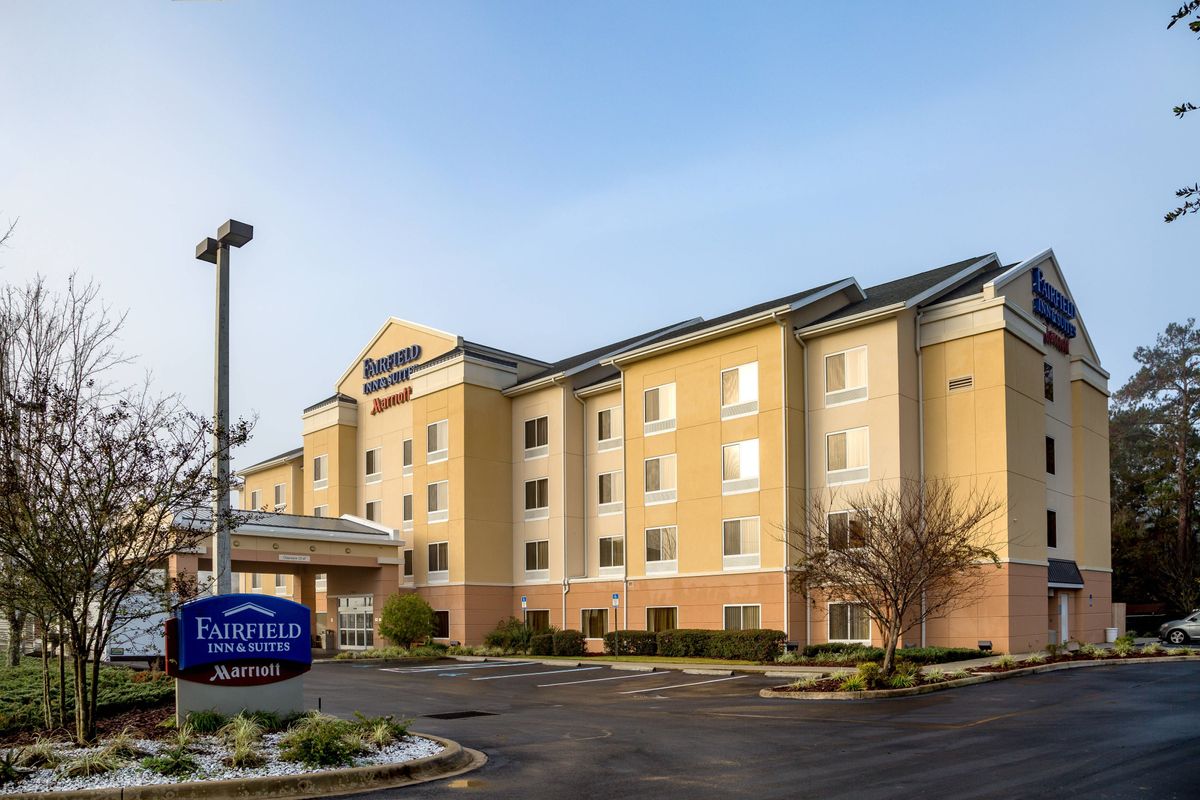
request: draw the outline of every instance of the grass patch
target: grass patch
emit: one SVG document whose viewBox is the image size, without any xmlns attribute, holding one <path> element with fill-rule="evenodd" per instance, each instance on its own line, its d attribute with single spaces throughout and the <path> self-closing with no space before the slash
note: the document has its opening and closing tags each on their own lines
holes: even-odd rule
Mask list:
<svg viewBox="0 0 1200 800">
<path fill-rule="evenodd" d="M 126 667 L 102 666 L 99 675 L 99 688 L 97 702 L 97 718 L 102 719 L 128 710 L 154 707 L 172 701 L 174 696 L 174 681 L 162 672 L 137 672 Z M 42 728 L 42 693 L 40 663 L 37 659 L 24 658 L 18 667 L 0 666 L 0 735 L 23 730 L 37 730 Z M 54 708 L 58 707 L 58 660 L 51 660 L 51 695 Z M 68 664 L 66 688 L 68 717 L 73 713 L 74 679 Z"/>
</svg>

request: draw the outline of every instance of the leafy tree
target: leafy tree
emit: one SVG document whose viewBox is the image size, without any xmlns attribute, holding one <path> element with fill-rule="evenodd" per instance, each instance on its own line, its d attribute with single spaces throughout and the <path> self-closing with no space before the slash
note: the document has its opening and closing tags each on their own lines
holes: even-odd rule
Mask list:
<svg viewBox="0 0 1200 800">
<path fill-rule="evenodd" d="M 988 495 L 972 490 L 958 490 L 953 482 L 942 479 L 906 479 L 869 488 L 842 499 L 836 507 L 849 510 L 862 524 L 831 531 L 828 512 L 835 507 L 833 495 L 822 502 L 810 502 L 806 516 L 807 532 L 798 532 L 797 540 L 805 543 L 793 570 L 793 587 L 807 597 L 815 591 L 831 599 L 842 599 L 863 605 L 883 636 L 884 652 L 880 674 L 888 678 L 895 668 L 895 652 L 904 631 L 976 601 L 989 579 L 989 567 L 1000 567 L 990 523 L 1003 506 Z"/>
<path fill-rule="evenodd" d="M 392 594 L 385 603 L 382 612 L 379 627 L 381 634 L 393 643 L 408 648 L 416 642 L 430 638 L 434 632 L 434 610 L 422 597 L 414 593 Z"/>
<path fill-rule="evenodd" d="M 1188 611 L 1200 604 L 1200 564 L 1196 539 L 1200 512 L 1197 494 L 1200 475 L 1200 335 L 1193 318 L 1183 324 L 1172 323 L 1156 337 L 1155 345 L 1138 347 L 1134 354 L 1140 368 L 1114 396 L 1111 424 L 1114 581 L 1118 590 L 1135 599 L 1157 599 L 1167 603 L 1173 611 Z"/>
<path fill-rule="evenodd" d="M 1176 191 L 1176 196 L 1185 202 L 1166 214 L 1164 218 L 1165 222 L 1169 223 L 1189 213 L 1200 211 L 1200 181 L 1190 186 L 1184 186 Z M 1195 18 L 1187 22 L 1187 27 L 1194 33 L 1200 34 L 1200 0 L 1190 0 L 1183 5 L 1179 7 L 1171 17 L 1167 27 L 1172 28 L 1178 23 L 1195 14 Z M 1182 118 L 1187 114 L 1200 108 L 1189 101 L 1184 101 L 1174 107 L 1173 112 L 1177 118 Z"/>
</svg>

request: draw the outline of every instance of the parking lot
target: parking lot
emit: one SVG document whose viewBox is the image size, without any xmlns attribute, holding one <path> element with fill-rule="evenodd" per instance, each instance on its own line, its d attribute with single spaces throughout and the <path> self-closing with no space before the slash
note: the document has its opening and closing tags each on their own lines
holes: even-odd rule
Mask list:
<svg viewBox="0 0 1200 800">
<path fill-rule="evenodd" d="M 398 666 L 349 662 L 316 665 L 305 682 L 310 702 L 338 715 L 390 713 L 412 719 L 412 729 L 446 736 L 489 754 L 487 766 L 457 779 L 375 794 L 370 797 L 443 797 L 457 793 L 496 797 L 780 797 L 1059 797 L 1084 793 L 1092 797 L 1194 798 L 1200 777 L 1198 716 L 1200 664 L 1171 664 L 1098 668 L 1050 673 L 909 698 L 858 702 L 800 702 L 757 697 L 759 689 L 782 681 L 761 676 L 634 672 L 589 664 L 527 662 L 445 662 Z"/>
</svg>

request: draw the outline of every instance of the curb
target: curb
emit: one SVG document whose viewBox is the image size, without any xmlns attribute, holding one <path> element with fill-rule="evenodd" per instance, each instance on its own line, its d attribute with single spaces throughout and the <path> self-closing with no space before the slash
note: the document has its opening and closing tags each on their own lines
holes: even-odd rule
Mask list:
<svg viewBox="0 0 1200 800">
<path fill-rule="evenodd" d="M 291 800 L 303 800 L 392 788 L 446 778 L 479 768 L 487 762 L 487 756 L 481 752 L 462 747 L 459 743 L 433 735 L 411 732 L 412 735 L 438 742 L 444 748 L 442 752 L 420 759 L 394 764 L 375 765 L 288 776 L 272 776 L 215 781 L 203 781 L 56 792 L 19 793 L 5 796 L 6 800 L 153 800 L 170 797 L 174 800 L 228 800 L 251 798 L 287 798 Z"/>
<path fill-rule="evenodd" d="M 1165 656 L 1161 657 L 1093 660 L 1040 665 L 1002 672 L 980 674 L 972 677 L 902 689 L 871 690 L 852 692 L 800 692 L 767 688 L 760 690 L 759 695 L 765 698 L 779 698 L 810 701 L 884 699 L 914 696 L 1011 678 L 1077 668 L 1114 666 L 1128 664 L 1200 662 L 1195 656 Z"/>
<path fill-rule="evenodd" d="M 652 672 L 656 671 L 656 667 L 651 664 L 646 664 L 630 663 L 626 664 L 620 663 L 611 663 L 607 665 L 612 669 L 639 672 Z"/>
<path fill-rule="evenodd" d="M 686 668 L 681 671 L 685 674 L 700 675 L 727 676 L 731 676 L 735 673 L 733 669 L 717 669 L 695 668 Z"/>
</svg>

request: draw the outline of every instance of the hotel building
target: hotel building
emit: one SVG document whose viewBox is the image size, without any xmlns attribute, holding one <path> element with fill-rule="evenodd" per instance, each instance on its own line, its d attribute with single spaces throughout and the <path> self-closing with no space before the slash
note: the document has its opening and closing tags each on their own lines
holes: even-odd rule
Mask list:
<svg viewBox="0 0 1200 800">
<path fill-rule="evenodd" d="M 332 395 L 303 410 L 301 447 L 241 470 L 243 508 L 265 510 L 267 519 L 324 518 L 376 534 L 378 543 L 297 547 L 264 534 L 244 583 L 275 591 L 274 571 L 288 573 L 279 590 L 309 597 L 314 590 L 341 647 L 369 646 L 383 601 L 393 592 L 416 591 L 438 611 L 438 637 L 475 645 L 502 618 L 524 615 L 531 625 L 582 629 L 595 650 L 603 633 L 615 629 L 774 627 L 796 642 L 878 641 L 879 633 L 851 596 L 803 596 L 791 586 L 789 567 L 803 542 L 806 498 L 843 498 L 899 478 L 942 477 L 985 490 L 1003 506 L 994 523 L 1001 561 L 985 593 L 951 615 L 906 632 L 904 643 L 971 647 L 987 639 L 999 650 L 1022 653 L 1065 638 L 1099 641 L 1111 621 L 1107 379 L 1052 250 L 1015 265 L 988 254 L 867 288 L 848 276 L 711 319 L 692 318 L 551 363 L 400 319 L 389 319 L 335 381 Z M 842 534 L 857 521 L 835 509 L 820 536 Z"/>
</svg>

